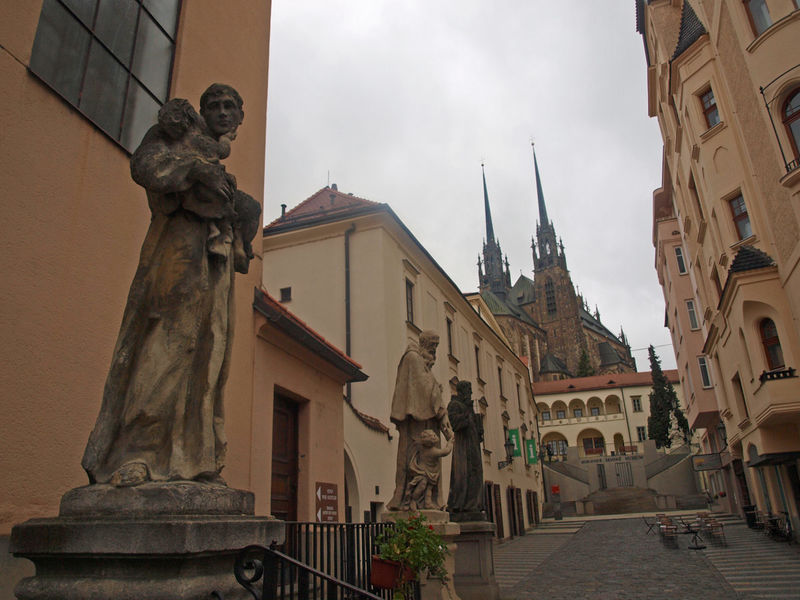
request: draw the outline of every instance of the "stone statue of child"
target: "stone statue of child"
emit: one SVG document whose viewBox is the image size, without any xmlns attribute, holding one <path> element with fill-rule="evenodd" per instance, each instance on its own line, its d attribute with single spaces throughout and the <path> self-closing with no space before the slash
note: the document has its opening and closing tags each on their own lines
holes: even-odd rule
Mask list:
<svg viewBox="0 0 800 600">
<path fill-rule="evenodd" d="M 439 435 L 431 429 L 425 429 L 414 443 L 415 447 L 409 466 L 410 477 L 404 495 L 403 510 L 431 509 L 440 510 L 444 507 L 434 502 L 434 493 L 438 488 L 441 475 L 441 458 L 449 454 L 453 446 L 452 438 L 448 440 L 444 448 L 437 447 L 439 440 Z"/>
<path fill-rule="evenodd" d="M 247 274 L 249 267 L 249 262 L 254 256 L 251 242 L 260 224 L 260 204 L 249 195 L 237 189 L 235 177 L 226 172 L 225 177 L 229 180 L 232 191 L 230 199 L 212 193 L 205 186 L 197 185 L 194 193 L 183 201 L 184 208 L 202 217 L 210 219 L 208 246 L 209 253 L 224 257 L 227 243 L 232 243 L 235 271 Z M 220 160 L 230 156 L 231 142 L 237 137 L 235 129 L 215 139 L 212 135 L 205 121 L 185 99 L 172 99 L 163 105 L 158 114 L 158 125 L 173 141 L 169 149 L 177 156 L 186 155 L 221 166 Z"/>
</svg>

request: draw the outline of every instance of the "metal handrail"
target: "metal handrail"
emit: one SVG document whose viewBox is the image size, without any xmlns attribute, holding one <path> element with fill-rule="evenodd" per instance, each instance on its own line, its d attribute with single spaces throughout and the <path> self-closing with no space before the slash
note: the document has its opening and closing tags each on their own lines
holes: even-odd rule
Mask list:
<svg viewBox="0 0 800 600">
<path fill-rule="evenodd" d="M 382 600 L 381 597 L 311 567 L 275 549 L 257 545 L 244 547 L 238 554 L 234 567 L 234 574 L 238 583 L 247 590 L 255 600 L 275 600 L 286 597 L 285 588 L 294 586 L 296 577 L 296 593 L 289 591 L 288 596 L 294 598 L 322 598 L 326 600 L 346 597 L 340 591 L 348 591 L 347 598 L 373 600 Z M 218 600 L 224 600 L 224 596 L 216 591 L 210 595 Z M 259 589 L 258 583 L 263 579 Z M 309 584 L 313 578 L 313 586 Z"/>
</svg>

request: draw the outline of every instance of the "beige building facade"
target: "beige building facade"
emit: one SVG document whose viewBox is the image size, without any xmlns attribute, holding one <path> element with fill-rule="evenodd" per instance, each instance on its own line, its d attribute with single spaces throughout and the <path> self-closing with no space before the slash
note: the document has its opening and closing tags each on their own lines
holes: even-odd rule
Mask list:
<svg viewBox="0 0 800 600">
<path fill-rule="evenodd" d="M 710 493 L 725 492 L 727 510 L 739 511 L 748 505 L 773 514 L 785 513 L 798 529 L 800 510 L 800 383 L 796 371 L 800 348 L 800 270 L 800 176 L 798 147 L 800 138 L 800 7 L 795 0 L 650 1 L 637 3 L 637 26 L 644 38 L 647 69 L 649 114 L 658 119 L 664 141 L 663 183 L 654 194 L 653 238 L 656 249 L 656 267 L 665 296 L 667 322 L 674 342 L 690 425 L 702 433 L 702 453 L 714 456 L 715 468 L 706 472 Z"/>
<path fill-rule="evenodd" d="M 529 440 L 537 440 L 535 414 L 528 369 L 498 333 L 476 311 L 431 256 L 388 206 L 340 192 L 335 185 L 320 190 L 264 228 L 264 283 L 281 302 L 362 365 L 370 380 L 346 390 L 344 449 L 346 493 L 349 516 L 355 521 L 376 519 L 394 492 L 397 432 L 389 417 L 398 363 L 408 344 L 417 341 L 422 330 L 434 330 L 441 336 L 433 372 L 443 386 L 444 404 L 448 403 L 458 380 L 471 380 L 476 411 L 484 415 L 484 476 L 490 488 L 490 513 L 502 538 L 521 532 L 536 521 L 542 499 L 540 465 L 524 455 L 513 458 L 510 465 L 500 469 L 497 462 L 506 460 L 504 445 L 510 429 L 518 431 L 520 445 L 530 447 Z M 444 502 L 449 487 L 450 457 L 444 457 L 442 472 Z"/>
<path fill-rule="evenodd" d="M 0 177 L 4 194 L 4 246 L 0 266 L 4 282 L 0 307 L 0 369 L 3 385 L 3 416 L 0 423 L 0 597 L 9 598 L 15 582 L 32 571 L 31 563 L 8 555 L 8 537 L 13 525 L 31 518 L 57 516 L 62 494 L 89 481 L 80 466 L 84 448 L 98 414 L 109 364 L 150 216 L 145 191 L 131 180 L 129 157 L 166 98 L 185 97 L 197 108 L 201 92 L 214 81 L 230 84 L 243 96 L 245 118 L 226 164 L 240 186 L 261 202 L 264 180 L 270 1 L 234 0 L 224 3 L 185 1 L 129 2 L 130 13 L 120 14 L 117 3 L 38 1 L 3 3 L 0 12 L 0 130 Z M 223 475 L 230 486 L 255 492 L 257 514 L 279 513 L 272 500 L 283 501 L 273 471 L 275 406 L 280 398 L 297 424 L 293 452 L 299 461 L 293 514 L 301 520 L 315 520 L 315 484 L 324 482 L 344 490 L 342 385 L 365 378 L 359 366 L 261 291 L 261 239 L 256 236 L 256 256 L 247 275 L 236 275 L 235 337 L 225 396 L 228 455 Z M 343 521 L 343 495 L 336 508 Z"/>
</svg>

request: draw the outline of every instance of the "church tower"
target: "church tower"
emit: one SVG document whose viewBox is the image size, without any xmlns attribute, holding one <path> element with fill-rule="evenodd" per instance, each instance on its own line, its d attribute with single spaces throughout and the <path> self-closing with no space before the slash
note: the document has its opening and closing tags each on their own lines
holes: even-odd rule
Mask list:
<svg viewBox="0 0 800 600">
<path fill-rule="evenodd" d="M 563 243 L 557 239 L 554 225 L 548 218 L 535 149 L 533 154 L 539 217 L 536 229 L 536 239 L 532 241 L 532 246 L 534 269 L 534 286 L 536 302 L 528 307 L 532 316 L 547 333 L 547 344 L 549 352 L 563 359 L 572 375 L 576 373 L 582 351 L 586 348 L 586 341 L 583 330 L 578 299 L 567 266 Z"/>
<path fill-rule="evenodd" d="M 511 286 L 509 267 L 507 257 L 504 262 L 499 242 L 495 238 L 491 216 L 484 166 L 482 163 L 484 201 L 486 228 L 486 238 L 483 245 L 483 264 L 480 258 L 478 262 L 479 278 L 479 288 L 481 292 L 489 291 L 502 300 L 507 300 Z"/>
</svg>

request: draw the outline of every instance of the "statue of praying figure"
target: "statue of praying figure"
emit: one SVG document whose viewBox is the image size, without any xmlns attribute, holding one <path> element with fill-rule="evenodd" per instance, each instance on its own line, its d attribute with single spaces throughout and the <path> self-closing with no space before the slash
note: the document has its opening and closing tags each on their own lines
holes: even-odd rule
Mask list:
<svg viewBox="0 0 800 600">
<path fill-rule="evenodd" d="M 196 481 L 225 485 L 220 474 L 224 464 L 226 446 L 222 392 L 227 378 L 233 331 L 234 271 L 246 273 L 252 254 L 251 241 L 260 226 L 260 203 L 240 190 L 220 160 L 226 158 L 244 116 L 242 99 L 236 90 L 227 85 L 213 84 L 201 95 L 199 116 L 185 99 L 168 101 L 130 160 L 133 180 L 145 189 L 152 218 L 141 251 L 138 267 L 132 282 L 97 421 L 86 447 L 82 463 L 91 483 L 109 483 L 116 486 L 134 486 L 150 481 Z"/>
<path fill-rule="evenodd" d="M 475 413 L 473 406 L 471 382 L 467 381 L 458 381 L 456 388 L 457 394 L 452 396 L 448 408 L 448 415 L 455 439 L 451 467 L 451 474 L 448 501 L 448 510 L 451 514 L 458 513 L 478 513 L 473 516 L 477 521 L 478 515 L 483 509 L 483 475 L 481 449 L 480 445 L 483 440 L 483 428 L 480 414 Z"/>
</svg>

